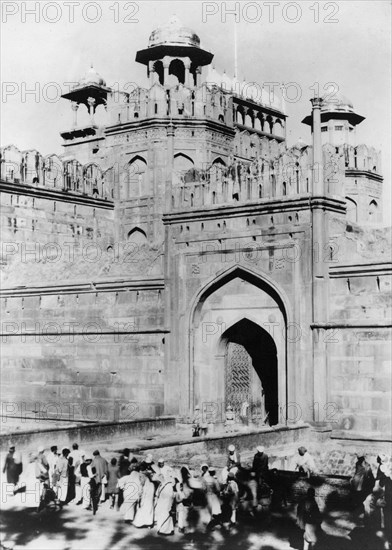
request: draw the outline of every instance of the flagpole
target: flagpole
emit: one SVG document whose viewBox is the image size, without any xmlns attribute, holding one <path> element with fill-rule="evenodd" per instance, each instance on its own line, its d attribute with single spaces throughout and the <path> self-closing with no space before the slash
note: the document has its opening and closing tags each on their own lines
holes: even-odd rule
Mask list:
<svg viewBox="0 0 392 550">
<path fill-rule="evenodd" d="M 238 77 L 238 67 L 237 48 L 237 29 L 236 20 L 234 17 L 234 76 L 236 80 Z"/>
</svg>

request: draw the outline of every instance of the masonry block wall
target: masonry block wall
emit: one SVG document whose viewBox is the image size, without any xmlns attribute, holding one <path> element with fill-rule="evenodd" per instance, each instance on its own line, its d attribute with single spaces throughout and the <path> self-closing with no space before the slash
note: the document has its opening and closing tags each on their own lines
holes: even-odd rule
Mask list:
<svg viewBox="0 0 392 550">
<path fill-rule="evenodd" d="M 156 417 L 163 413 L 163 354 L 165 334 L 163 312 L 164 294 L 163 283 L 159 278 L 143 285 L 126 282 L 135 274 L 159 261 L 156 256 L 142 247 L 115 241 L 113 204 L 93 199 L 91 205 L 80 204 L 82 197 L 71 198 L 58 190 L 57 197 L 44 197 L 45 190 L 33 188 L 34 196 L 23 196 L 15 183 L 13 193 L 2 192 L 2 264 L 3 286 L 14 288 L 2 296 L 2 386 L 3 413 L 41 419 L 88 420 L 129 420 L 135 417 Z"/>
</svg>

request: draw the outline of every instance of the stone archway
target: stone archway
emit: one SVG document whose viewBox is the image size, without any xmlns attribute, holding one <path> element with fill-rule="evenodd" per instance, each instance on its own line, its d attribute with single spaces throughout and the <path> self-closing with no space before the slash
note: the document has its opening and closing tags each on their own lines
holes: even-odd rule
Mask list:
<svg viewBox="0 0 392 550">
<path fill-rule="evenodd" d="M 247 416 L 255 422 L 267 423 L 273 426 L 279 422 L 277 351 L 274 340 L 268 332 L 255 323 L 244 318 L 225 330 L 220 341 L 220 346 L 224 346 L 225 350 L 225 406 L 231 405 L 237 414 L 241 414 L 244 403 L 248 404 Z"/>
<path fill-rule="evenodd" d="M 268 387 L 265 398 L 265 408 L 269 414 L 269 423 L 274 424 L 279 422 L 279 409 L 287 406 L 287 316 L 285 307 L 282 299 L 274 287 L 255 274 L 241 268 L 237 268 L 228 272 L 210 284 L 199 296 L 191 317 L 190 368 L 189 404 L 191 410 L 196 404 L 218 411 L 222 420 L 227 403 L 226 379 L 229 343 L 244 347 L 249 358 L 250 393 L 257 409 L 257 399 L 261 410 L 260 394 L 262 385 Z"/>
</svg>

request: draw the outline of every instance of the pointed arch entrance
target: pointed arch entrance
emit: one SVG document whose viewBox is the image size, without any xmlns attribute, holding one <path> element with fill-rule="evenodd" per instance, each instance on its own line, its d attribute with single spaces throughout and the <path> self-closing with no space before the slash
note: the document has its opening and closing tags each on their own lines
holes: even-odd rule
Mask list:
<svg viewBox="0 0 392 550">
<path fill-rule="evenodd" d="M 237 411 L 245 398 L 251 398 L 253 409 L 260 422 L 264 409 L 271 425 L 281 422 L 279 412 L 287 403 L 287 298 L 276 289 L 274 282 L 242 267 L 236 267 L 229 270 L 212 280 L 198 295 L 194 302 L 190 319 L 190 364 L 189 409 L 207 403 L 211 409 L 218 411 L 222 420 L 227 405 L 232 405 Z M 242 388 L 238 378 L 240 371 L 236 363 L 242 362 L 243 373 Z M 238 384 L 237 392 L 232 388 L 233 384 Z"/>
<path fill-rule="evenodd" d="M 249 418 L 255 422 L 268 423 L 275 426 L 279 420 L 277 350 L 274 340 L 268 332 L 257 324 L 244 318 L 225 330 L 220 339 L 220 346 L 224 347 L 225 359 L 225 403 L 232 406 L 239 415 L 245 402 L 249 405 L 247 413 Z"/>
</svg>

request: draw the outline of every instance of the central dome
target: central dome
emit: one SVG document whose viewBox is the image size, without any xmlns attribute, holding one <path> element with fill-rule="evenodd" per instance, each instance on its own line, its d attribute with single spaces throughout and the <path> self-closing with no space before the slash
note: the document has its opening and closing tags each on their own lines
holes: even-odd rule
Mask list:
<svg viewBox="0 0 392 550">
<path fill-rule="evenodd" d="M 149 38 L 148 48 L 160 45 L 182 45 L 200 48 L 200 39 L 197 34 L 189 28 L 184 26 L 177 16 L 173 16 L 166 24 L 159 27 L 152 32 Z"/>
</svg>

